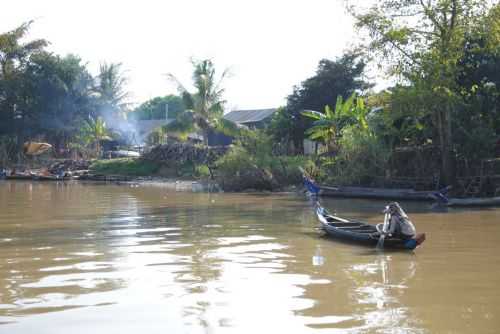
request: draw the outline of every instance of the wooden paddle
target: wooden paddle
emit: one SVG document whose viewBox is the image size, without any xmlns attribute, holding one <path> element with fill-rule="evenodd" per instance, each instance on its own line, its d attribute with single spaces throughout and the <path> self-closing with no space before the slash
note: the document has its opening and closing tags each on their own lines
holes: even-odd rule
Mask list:
<svg viewBox="0 0 500 334">
<path fill-rule="evenodd" d="M 385 212 L 384 218 L 384 222 L 381 233 L 379 234 L 381 234 L 377 243 L 376 249 L 383 249 L 384 244 L 385 236 L 387 232 L 389 223 L 389 218 L 388 207 L 385 207 L 387 208 L 383 211 Z"/>
</svg>

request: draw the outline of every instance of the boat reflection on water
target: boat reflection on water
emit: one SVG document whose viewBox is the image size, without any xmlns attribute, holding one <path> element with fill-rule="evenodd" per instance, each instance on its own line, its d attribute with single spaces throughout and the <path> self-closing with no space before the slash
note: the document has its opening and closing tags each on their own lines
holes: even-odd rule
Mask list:
<svg viewBox="0 0 500 334">
<path fill-rule="evenodd" d="M 325 262 L 325 258 L 322 254 L 321 247 L 320 245 L 317 245 L 315 253 L 313 257 L 312 258 L 312 262 L 313 266 L 323 266 Z"/>
<path fill-rule="evenodd" d="M 402 301 L 411 279 L 416 274 L 417 264 L 413 259 L 414 255 L 402 254 L 393 255 L 383 254 L 378 254 L 372 262 L 351 265 L 345 272 L 353 283 L 351 297 L 358 303 L 356 317 L 364 322 L 363 329 L 399 329 L 408 332 L 417 331 L 418 322 L 409 313 L 409 309 Z"/>
<path fill-rule="evenodd" d="M 305 317 L 308 327 L 319 329 L 347 329 L 357 332 L 398 332 L 411 333 L 420 331 L 419 322 L 411 312 L 405 300 L 405 296 L 417 271 L 418 266 L 415 255 L 404 252 L 381 253 L 374 250 L 359 249 L 351 246 L 326 240 L 328 244 L 321 243 L 317 245 L 312 256 L 312 266 L 317 267 L 316 275 L 320 277 L 333 275 L 335 279 L 328 285 L 311 285 L 305 287 L 304 297 L 316 300 L 314 306 L 309 309 L 301 311 L 300 314 Z"/>
</svg>

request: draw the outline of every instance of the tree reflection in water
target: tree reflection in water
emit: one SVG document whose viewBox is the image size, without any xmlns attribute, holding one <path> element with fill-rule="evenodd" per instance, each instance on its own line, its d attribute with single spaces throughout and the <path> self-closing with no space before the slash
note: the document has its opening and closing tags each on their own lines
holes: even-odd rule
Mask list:
<svg viewBox="0 0 500 334">
<path fill-rule="evenodd" d="M 101 198 L 95 191 L 77 184 L 67 185 L 63 182 L 48 186 L 44 184 L 28 182 L 9 182 L 0 193 L 0 198 L 2 203 L 1 234 L 10 238 L 3 238 L 0 260 L 0 317 L 9 322 L 19 315 L 39 314 L 93 305 L 109 305 L 117 300 L 112 297 L 96 298 L 96 293 L 104 293 L 122 289 L 126 281 L 115 272 L 116 255 L 109 251 L 109 245 L 106 241 L 105 232 L 101 225 L 103 215 L 109 214 L 109 207 L 130 207 L 131 202 L 129 197 Z M 88 213 L 87 208 L 81 208 L 78 199 L 83 198 L 93 205 L 92 214 Z M 65 220 L 67 212 L 71 212 L 72 220 Z"/>
</svg>

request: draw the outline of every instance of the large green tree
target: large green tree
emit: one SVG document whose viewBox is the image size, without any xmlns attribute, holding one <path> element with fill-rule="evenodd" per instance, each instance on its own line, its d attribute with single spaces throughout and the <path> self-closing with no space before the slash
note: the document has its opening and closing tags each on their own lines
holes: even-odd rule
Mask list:
<svg viewBox="0 0 500 334">
<path fill-rule="evenodd" d="M 299 151 L 302 147 L 306 129 L 310 127 L 311 121 L 300 114 L 304 110 L 308 110 L 323 111 L 326 105 L 334 109 L 338 96 L 346 99 L 355 92 L 361 92 L 372 86 L 364 80 L 364 73 L 366 62 L 362 54 L 358 51 L 350 51 L 335 60 L 324 59 L 320 61 L 315 75 L 305 80 L 299 85 L 295 87 L 292 94 L 288 96 L 286 106 L 283 112 L 279 115 L 279 119 L 285 126 L 281 126 L 274 124 L 276 131 L 272 134 L 275 140 L 287 137 L 293 141 L 294 145 Z"/>
<path fill-rule="evenodd" d="M 43 135 L 45 139 L 50 141 L 58 148 L 65 147 L 74 136 L 82 120 L 95 112 L 97 106 L 97 102 L 93 94 L 93 81 L 92 77 L 79 57 L 72 55 L 61 57 L 46 53 L 41 53 L 32 57 L 25 74 L 26 88 L 25 93 L 29 102 L 25 105 L 27 114 L 26 125 L 30 136 Z"/>
<path fill-rule="evenodd" d="M 458 63 L 461 70 L 458 75 L 458 83 L 465 102 L 470 105 L 474 106 L 476 116 L 481 118 L 486 122 L 500 134 L 500 3 L 492 8 L 471 33 L 466 36 L 463 54 Z"/>
<path fill-rule="evenodd" d="M 181 97 L 174 95 L 169 95 L 161 97 L 155 97 L 143 103 L 133 110 L 129 115 L 130 118 L 138 120 L 163 119 L 168 115 L 169 120 L 171 118 L 175 119 L 186 109 L 183 101 Z"/>
<path fill-rule="evenodd" d="M 0 34 L 0 134 L 9 134 L 15 132 L 20 133 L 24 126 L 23 124 L 26 118 L 29 101 L 29 96 L 26 92 L 26 84 L 25 75 L 27 67 L 31 61 L 31 57 L 42 52 L 48 43 L 46 40 L 41 39 L 24 42 L 32 22 L 27 22 L 12 30 L 5 33 Z"/>
<path fill-rule="evenodd" d="M 98 115 L 110 111 L 122 111 L 126 95 L 124 88 L 125 80 L 118 64 L 103 64 L 96 79 L 89 73 L 86 65 L 78 56 L 72 55 L 62 57 L 45 51 L 46 40 L 24 41 L 30 27 L 31 21 L 11 31 L 0 35 L 0 134 L 17 140 L 18 146 L 28 139 L 39 139 L 48 141 L 53 144 L 58 152 L 60 148 L 66 148 L 68 143 L 77 139 L 80 128 L 89 118 L 96 119 Z"/>
<path fill-rule="evenodd" d="M 445 183 L 452 184 L 455 180 L 455 166 L 454 159 L 456 155 L 453 143 L 454 118 L 463 107 L 463 90 L 459 83 L 459 78 L 463 70 L 459 63 L 464 57 L 468 36 L 472 36 L 488 13 L 487 2 L 474 0 L 407 0 L 403 1 L 381 0 L 366 10 L 359 7 L 352 8 L 357 21 L 357 26 L 368 32 L 370 39 L 367 49 L 374 53 L 381 65 L 386 67 L 390 73 L 400 79 L 400 83 L 414 91 L 412 106 L 417 113 L 430 115 L 435 129 L 435 141 L 439 144 L 441 155 L 441 174 Z"/>
</svg>

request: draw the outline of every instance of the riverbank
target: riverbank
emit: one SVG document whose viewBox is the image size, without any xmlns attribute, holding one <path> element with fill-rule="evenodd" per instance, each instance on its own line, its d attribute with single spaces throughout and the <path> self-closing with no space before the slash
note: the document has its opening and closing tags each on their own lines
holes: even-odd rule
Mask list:
<svg viewBox="0 0 500 334">
<path fill-rule="evenodd" d="M 82 160 L 57 160 L 53 159 L 27 164 L 13 166 L 5 171 L 8 179 L 35 181 L 68 181 L 75 180 L 87 182 L 123 184 L 132 186 L 141 185 L 156 186 L 181 191 L 206 192 L 236 192 L 249 193 L 260 192 L 264 193 L 295 192 L 300 188 L 300 179 L 295 178 L 296 183 L 285 182 L 281 185 L 269 171 L 252 166 L 248 167 L 245 172 L 237 173 L 231 177 L 225 174 L 212 177 L 208 171 L 208 167 L 202 165 L 177 168 L 149 160 L 138 158 L 117 158 L 111 159 L 86 161 Z"/>
</svg>

